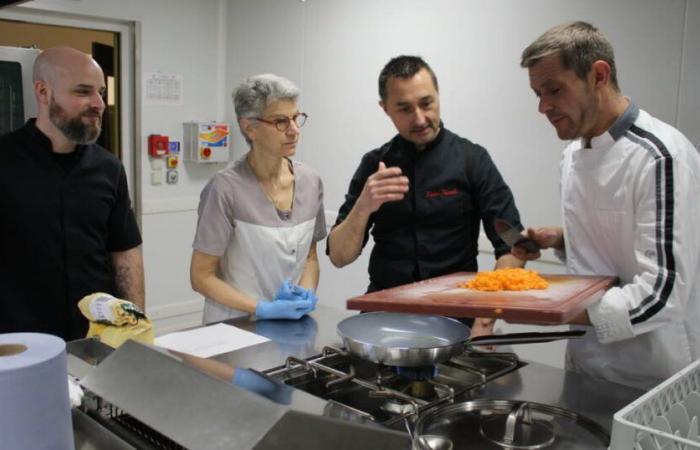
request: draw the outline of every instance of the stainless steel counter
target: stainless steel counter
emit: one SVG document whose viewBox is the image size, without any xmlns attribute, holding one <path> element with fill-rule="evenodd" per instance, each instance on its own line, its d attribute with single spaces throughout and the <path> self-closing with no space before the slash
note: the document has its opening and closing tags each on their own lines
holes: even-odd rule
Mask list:
<svg viewBox="0 0 700 450">
<path fill-rule="evenodd" d="M 496 380 L 462 398 L 455 399 L 461 401 L 480 398 L 529 401 L 556 406 L 576 412 L 593 420 L 610 432 L 614 413 L 642 395 L 642 391 L 629 387 L 600 380 L 594 380 L 566 370 L 528 361 L 527 365 Z"/>
<path fill-rule="evenodd" d="M 224 362 L 236 367 L 244 367 L 263 370 L 283 364 L 288 356 L 294 356 L 304 358 L 320 353 L 325 345 L 342 346 L 341 341 L 336 332 L 336 325 L 343 318 L 357 314 L 357 312 L 332 308 L 319 304 L 313 312 L 297 321 L 293 320 L 272 320 L 252 321 L 246 318 L 231 319 L 225 322 L 240 328 L 269 338 L 268 342 L 214 357 L 214 359 Z"/>
<path fill-rule="evenodd" d="M 553 367 L 527 361 L 525 366 L 454 400 L 463 401 L 476 398 L 522 400 L 556 406 L 574 411 L 595 421 L 610 431 L 613 413 L 641 395 L 641 391 L 610 383 L 587 379 L 577 374 Z M 283 365 L 288 356 L 307 358 L 321 353 L 324 346 L 342 346 L 336 331 L 336 324 L 344 318 L 358 313 L 319 305 L 312 314 L 297 321 L 273 320 L 253 322 L 247 319 L 233 319 L 225 322 L 269 338 L 268 342 L 214 357 L 214 359 L 236 367 L 248 367 L 262 371 Z M 76 431 L 76 448 L 83 449 L 102 448 L 104 440 L 110 437 L 103 428 L 88 417 L 74 412 L 74 427 Z M 289 409 L 308 416 L 302 420 L 309 424 L 314 417 L 326 420 L 322 415 L 326 412 L 326 401 L 300 390 L 291 389 L 292 393 L 286 403 Z M 334 423 L 329 421 L 327 442 L 337 440 L 342 433 L 333 429 Z M 280 422 L 280 435 L 288 440 L 294 436 L 283 426 L 286 422 Z M 275 448 L 275 441 L 271 437 L 270 448 Z M 294 425 L 291 429 L 309 429 Z M 295 423 L 291 415 L 289 423 Z M 512 348 L 517 354 L 517 345 Z M 359 442 L 360 433 L 355 433 Z M 126 446 L 116 448 L 130 448 Z"/>
</svg>

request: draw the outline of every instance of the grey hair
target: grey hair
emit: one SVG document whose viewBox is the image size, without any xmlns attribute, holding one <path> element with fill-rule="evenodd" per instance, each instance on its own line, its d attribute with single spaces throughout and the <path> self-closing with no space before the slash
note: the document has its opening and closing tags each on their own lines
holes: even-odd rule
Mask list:
<svg viewBox="0 0 700 450">
<path fill-rule="evenodd" d="M 576 21 L 562 24 L 549 29 L 525 49 L 521 56 L 521 67 L 529 69 L 543 58 L 550 55 L 559 54 L 564 68 L 568 70 L 573 70 L 580 79 L 585 79 L 595 61 L 601 60 L 607 62 L 611 69 L 611 81 L 614 88 L 619 92 L 614 54 L 612 45 L 602 32 L 588 22 Z"/>
<path fill-rule="evenodd" d="M 240 123 L 241 119 L 260 117 L 268 105 L 276 101 L 283 100 L 289 100 L 296 101 L 300 95 L 300 91 L 296 85 L 286 78 L 272 74 L 261 74 L 250 77 L 245 80 L 233 91 L 232 96 L 236 116 L 242 133 L 246 141 L 250 144 L 251 142 L 245 133 Z"/>
</svg>

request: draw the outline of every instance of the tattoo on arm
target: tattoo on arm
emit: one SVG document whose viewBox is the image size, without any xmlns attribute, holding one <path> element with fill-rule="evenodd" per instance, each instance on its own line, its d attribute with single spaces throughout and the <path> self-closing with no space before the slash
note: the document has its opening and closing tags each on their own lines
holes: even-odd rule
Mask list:
<svg viewBox="0 0 700 450">
<path fill-rule="evenodd" d="M 134 303 L 145 310 L 145 291 L 144 284 L 143 263 L 140 248 L 123 252 L 113 253 L 113 260 L 115 284 L 118 296 Z"/>
</svg>

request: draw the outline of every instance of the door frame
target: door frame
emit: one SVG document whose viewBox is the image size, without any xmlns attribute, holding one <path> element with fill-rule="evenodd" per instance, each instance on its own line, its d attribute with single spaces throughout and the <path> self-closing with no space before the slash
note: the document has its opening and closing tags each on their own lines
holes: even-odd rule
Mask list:
<svg viewBox="0 0 700 450">
<path fill-rule="evenodd" d="M 133 203 L 133 208 L 137 219 L 140 225 L 142 216 L 141 155 L 141 145 L 139 137 L 141 133 L 140 77 L 135 76 L 140 72 L 139 44 L 140 40 L 140 23 L 136 21 L 114 20 L 97 17 L 69 14 L 61 12 L 21 7 L 0 8 L 0 18 L 24 22 L 71 27 L 113 32 L 117 34 L 120 48 L 120 73 L 121 81 L 120 101 L 121 141 L 122 145 L 121 154 L 122 163 L 125 167 L 129 188 L 129 193 Z"/>
</svg>

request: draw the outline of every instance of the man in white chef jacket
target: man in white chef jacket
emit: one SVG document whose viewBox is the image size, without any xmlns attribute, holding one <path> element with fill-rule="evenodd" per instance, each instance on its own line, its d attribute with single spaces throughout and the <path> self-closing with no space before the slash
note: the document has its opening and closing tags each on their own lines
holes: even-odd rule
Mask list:
<svg viewBox="0 0 700 450">
<path fill-rule="evenodd" d="M 570 22 L 550 29 L 523 51 L 521 66 L 528 69 L 531 87 L 539 99 L 538 109 L 553 125 L 560 139 L 571 141 L 564 151 L 561 163 L 561 189 L 563 226 L 528 229 L 527 234 L 544 248 L 553 248 L 571 274 L 619 276 L 620 285 L 607 291 L 602 298 L 573 320 L 574 327 L 588 327 L 588 332 L 583 339 L 569 341 L 566 360 L 567 368 L 587 375 L 648 390 L 700 357 L 700 200 L 700 156 L 689 140 L 674 128 L 638 108 L 631 99 L 622 95 L 617 80 L 612 45 L 599 30 L 586 22 Z M 522 248 L 514 248 L 513 255 L 530 260 L 538 258 L 540 252 L 526 253 Z"/>
</svg>

